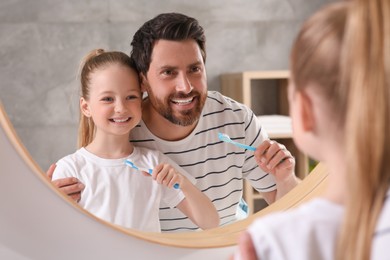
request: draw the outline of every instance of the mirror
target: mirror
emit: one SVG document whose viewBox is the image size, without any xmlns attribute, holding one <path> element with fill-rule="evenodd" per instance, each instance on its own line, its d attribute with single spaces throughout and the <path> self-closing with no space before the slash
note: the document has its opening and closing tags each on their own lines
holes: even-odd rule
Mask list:
<svg viewBox="0 0 390 260">
<path fill-rule="evenodd" d="M 69 214 L 73 217 L 80 217 L 84 215 L 96 222 L 102 223 L 116 231 L 155 244 L 182 248 L 203 249 L 217 248 L 234 246 L 237 240 L 237 236 L 256 218 L 276 211 L 287 210 L 300 204 L 320 194 L 325 188 L 327 176 L 326 168 L 320 163 L 316 167 L 304 181 L 287 195 L 261 211 L 241 221 L 222 227 L 200 232 L 170 234 L 150 233 L 124 229 L 101 220 L 79 207 L 67 197 L 54 188 L 21 142 L 0 102 L 0 153 L 0 163 L 2 167 L 2 173 L 0 177 L 0 188 L 7 196 L 0 196 L 3 210 L 8 215 L 1 218 L 0 225 L 9 229 L 30 229 L 35 226 L 30 223 L 40 222 L 39 228 L 48 229 L 44 233 L 51 239 L 59 234 L 61 229 Z M 0 243 L 9 240 L 7 232 L 0 234 Z M 52 207 L 57 207 L 59 211 L 58 219 L 50 219 L 50 214 L 58 212 Z M 30 199 L 43 194 L 33 205 L 29 204 Z M 57 193 L 58 196 L 49 196 L 45 193 Z M 19 238 L 14 241 L 15 246 L 20 244 Z M 30 210 L 30 214 L 17 213 Z M 60 238 L 69 239 L 61 233 Z M 50 201 L 46 203 L 45 200 L 51 200 L 56 199 L 54 203 Z M 55 225 L 50 231 L 50 223 Z M 46 243 L 44 250 L 49 250 Z M 64 204 L 72 206 L 71 210 Z M 41 214 L 34 218 L 33 214 Z M 27 225 L 20 225 L 26 221 Z M 69 236 L 76 236 L 72 232 Z M 56 198 L 62 198 L 61 202 Z M 9 200 L 10 195 L 13 200 Z M 41 210 L 36 210 L 37 206 Z M 76 228 L 79 229 L 79 223 Z"/>
<path fill-rule="evenodd" d="M 186 13 L 198 19 L 206 31 L 208 57 L 207 66 L 209 90 L 220 90 L 219 77 L 221 73 L 248 70 L 286 69 L 288 65 L 288 55 L 291 42 L 302 21 L 321 6 L 332 1 L 326 0 L 305 1 L 305 4 L 280 1 L 248 1 L 244 4 L 236 0 L 227 5 L 222 2 L 208 1 L 202 4 L 201 9 L 196 2 L 180 3 L 164 3 L 162 6 L 157 0 L 150 4 L 139 1 L 96 1 L 90 2 L 66 1 L 55 2 L 43 0 L 39 0 L 31 4 L 24 1 L 3 2 L 0 14 L 1 54 L 0 76 L 2 83 L 0 87 L 0 98 L 16 131 L 7 138 L 20 137 L 21 143 L 15 142 L 15 148 L 23 144 L 31 154 L 22 158 L 28 164 L 34 165 L 32 172 L 37 175 L 42 173 L 40 169 L 47 169 L 51 163 L 75 150 L 78 114 L 78 82 L 76 76 L 80 59 L 90 50 L 97 47 L 119 50 L 129 53 L 129 45 L 131 37 L 141 24 L 158 13 L 175 11 Z M 250 218 L 215 230 L 182 235 L 192 237 L 189 241 L 174 235 L 155 235 L 151 237 L 138 232 L 134 234 L 147 240 L 165 245 L 215 247 L 231 245 L 235 243 L 236 234 L 257 216 L 298 203 L 308 195 L 315 186 L 310 186 L 313 181 L 308 178 L 297 190 L 297 195 L 290 195 Z M 1 126 L 10 128 L 10 122 L 3 122 Z M 199 238 L 197 244 L 190 241 Z M 237 59 L 237 55 L 244 58 Z"/>
</svg>

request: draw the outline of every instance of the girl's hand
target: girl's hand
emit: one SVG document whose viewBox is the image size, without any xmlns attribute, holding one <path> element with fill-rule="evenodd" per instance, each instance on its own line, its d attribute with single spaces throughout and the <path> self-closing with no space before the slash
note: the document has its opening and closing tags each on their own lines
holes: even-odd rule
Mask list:
<svg viewBox="0 0 390 260">
<path fill-rule="evenodd" d="M 169 188 L 173 188 L 173 187 L 176 183 L 180 185 L 181 188 L 184 177 L 178 172 L 169 164 L 165 164 L 163 163 L 158 165 L 153 169 L 152 178 L 157 181 L 157 183 L 161 184 Z"/>
<path fill-rule="evenodd" d="M 233 255 L 228 259 L 231 260 L 237 259 L 244 260 L 254 260 L 258 259 L 256 253 L 255 247 L 254 247 L 252 239 L 249 233 L 245 231 L 244 232 L 240 234 L 238 241 L 238 251 L 235 253 L 239 255 L 239 257 L 235 258 L 235 255 Z"/>
<path fill-rule="evenodd" d="M 284 145 L 283 145 L 271 140 L 266 140 L 258 146 L 254 154 L 256 162 L 262 170 L 275 176 L 276 180 L 283 180 L 290 177 L 294 174 L 295 162 L 294 158 Z"/>
</svg>

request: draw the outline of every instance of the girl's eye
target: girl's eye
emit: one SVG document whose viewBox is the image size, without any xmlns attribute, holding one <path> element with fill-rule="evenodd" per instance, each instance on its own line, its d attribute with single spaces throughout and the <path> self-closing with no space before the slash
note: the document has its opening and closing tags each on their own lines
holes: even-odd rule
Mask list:
<svg viewBox="0 0 390 260">
<path fill-rule="evenodd" d="M 138 99 L 139 97 L 136 95 L 130 95 L 132 96 L 128 96 L 127 99 L 128 100 Z"/>
<path fill-rule="evenodd" d="M 101 99 L 102 101 L 109 102 L 113 101 L 113 98 L 109 97 L 105 97 Z"/>
</svg>

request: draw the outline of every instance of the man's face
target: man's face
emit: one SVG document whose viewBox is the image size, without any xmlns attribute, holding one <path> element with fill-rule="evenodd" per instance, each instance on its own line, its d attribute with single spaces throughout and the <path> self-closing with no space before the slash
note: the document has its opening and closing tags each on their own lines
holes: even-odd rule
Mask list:
<svg viewBox="0 0 390 260">
<path fill-rule="evenodd" d="M 165 40 L 159 40 L 155 43 L 152 54 L 150 66 L 146 76 L 142 75 L 142 90 L 147 91 L 153 110 L 174 124 L 184 126 L 188 126 L 197 122 L 203 108 L 207 95 L 206 73 L 204 64 L 199 47 L 194 40 L 175 41 Z"/>
</svg>

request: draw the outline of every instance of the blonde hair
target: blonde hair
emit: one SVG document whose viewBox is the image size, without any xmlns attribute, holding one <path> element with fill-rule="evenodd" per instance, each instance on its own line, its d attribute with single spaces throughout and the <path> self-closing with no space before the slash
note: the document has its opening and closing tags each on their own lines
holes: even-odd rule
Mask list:
<svg viewBox="0 0 390 260">
<path fill-rule="evenodd" d="M 291 53 L 291 68 L 292 80 L 296 90 L 300 91 L 309 86 L 316 87 L 316 91 L 320 93 L 324 98 L 330 102 L 329 107 L 332 111 L 337 112 L 339 125 L 343 126 L 345 114 L 339 112 L 345 110 L 344 106 L 346 99 L 346 95 L 340 92 L 340 68 L 339 61 L 344 32 L 344 26 L 346 22 L 346 10 L 348 3 L 342 2 L 329 5 L 309 18 L 303 25 L 294 43 Z"/>
<path fill-rule="evenodd" d="M 342 229 L 338 251 L 337 259 L 370 259 L 371 247 L 377 221 L 383 205 L 384 199 L 390 183 L 390 47 L 390 0 L 356 0 L 349 10 L 342 61 L 343 72 L 342 83 L 349 86 L 348 112 L 348 119 L 346 123 L 347 165 L 348 180 L 350 184 L 347 192 L 346 213 Z"/>
<path fill-rule="evenodd" d="M 88 53 L 83 59 L 80 67 L 81 97 L 88 101 L 90 97 L 90 86 L 91 74 L 99 69 L 103 69 L 109 65 L 118 64 L 129 68 L 136 71 L 135 65 L 132 59 L 126 54 L 122 52 L 113 51 L 107 52 L 102 49 L 95 49 Z M 78 147 L 84 147 L 91 143 L 94 137 L 95 132 L 96 128 L 92 118 L 85 116 L 82 112 L 80 107 L 79 129 L 78 132 Z"/>
<path fill-rule="evenodd" d="M 356 0 L 332 4 L 318 12 L 305 22 L 295 42 L 291 56 L 292 79 L 297 90 L 300 91 L 309 86 L 314 87 L 329 101 L 328 105 L 339 125 L 344 131 L 344 144 L 346 148 L 347 166 L 346 172 L 348 183 L 346 205 L 346 212 L 338 241 L 336 255 L 337 259 L 343 260 L 370 259 L 371 246 L 378 217 L 381 211 L 386 193 L 390 185 L 390 116 L 390 0 Z"/>
</svg>

